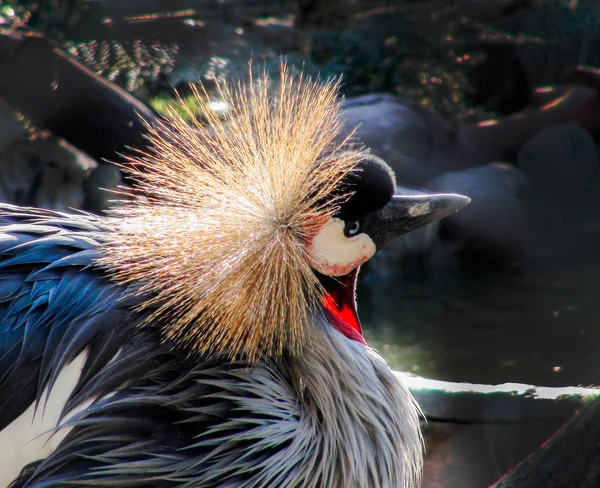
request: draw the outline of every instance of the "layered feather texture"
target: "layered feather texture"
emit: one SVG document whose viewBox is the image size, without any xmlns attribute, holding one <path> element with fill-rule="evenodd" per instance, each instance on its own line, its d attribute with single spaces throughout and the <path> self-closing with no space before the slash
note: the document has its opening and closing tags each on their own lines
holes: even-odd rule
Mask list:
<svg viewBox="0 0 600 488">
<path fill-rule="evenodd" d="M 231 110 L 225 121 L 206 107 L 205 97 L 194 91 L 208 122 L 188 121 L 174 111 L 157 127 L 149 127 L 150 151 L 131 157 L 127 167 L 139 190 L 114 210 L 99 262 L 119 284 L 141 283 L 136 292 L 150 297 L 139 307 L 154 309 L 148 320 L 163 322 L 165 337 L 197 353 L 217 353 L 254 360 L 263 355 L 299 354 L 306 340 L 311 314 L 320 302 L 323 292 L 309 264 L 307 245 L 320 227 L 335 212 L 344 194 L 335 191 L 364 155 L 364 150 L 340 141 L 339 105 L 336 82 L 315 83 L 282 66 L 280 79 L 272 83 L 266 75 L 251 75 L 246 85 L 220 85 L 220 95 Z"/>
<path fill-rule="evenodd" d="M 76 486 L 246 488 L 266 487 L 343 488 L 408 488 L 416 486 L 423 458 L 418 409 L 410 393 L 376 353 L 338 332 L 321 312 L 313 318 L 311 346 L 299 357 L 262 361 L 257 365 L 215 357 L 187 358 L 185 352 L 160 342 L 160 325 L 137 328 L 142 317 L 131 311 L 144 297 L 128 297 L 129 290 L 110 282 L 102 271 L 92 265 L 109 230 L 104 218 L 0 205 L 0 269 L 1 363 L 0 384 L 0 429 L 11 423 L 35 401 L 39 401 L 38 415 L 47 419 L 46 392 L 59 388 L 63 369 L 83 353 L 87 360 L 74 392 L 62 410 L 69 433 L 49 456 L 27 465 L 12 487 L 28 488 Z M 29 445 L 31 431 L 9 438 L 9 445 Z M 73 408 L 80 413 L 70 418 Z"/>
</svg>

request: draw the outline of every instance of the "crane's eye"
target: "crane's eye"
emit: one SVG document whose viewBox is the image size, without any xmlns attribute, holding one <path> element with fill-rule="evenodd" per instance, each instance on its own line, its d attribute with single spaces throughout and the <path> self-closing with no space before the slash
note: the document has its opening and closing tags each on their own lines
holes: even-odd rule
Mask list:
<svg viewBox="0 0 600 488">
<path fill-rule="evenodd" d="M 360 232 L 361 227 L 361 223 L 360 220 L 354 220 L 345 223 L 344 232 L 344 233 L 346 237 L 352 237 L 356 235 Z"/>
</svg>

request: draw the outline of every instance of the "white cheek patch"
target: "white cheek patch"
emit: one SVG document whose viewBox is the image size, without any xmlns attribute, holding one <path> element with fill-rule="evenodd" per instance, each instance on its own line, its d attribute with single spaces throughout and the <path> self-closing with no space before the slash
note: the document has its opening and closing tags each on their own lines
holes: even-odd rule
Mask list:
<svg viewBox="0 0 600 488">
<path fill-rule="evenodd" d="M 345 237 L 344 232 L 344 223 L 342 219 L 330 218 L 308 246 L 311 267 L 322 274 L 329 276 L 341 276 L 345 275 L 365 262 L 375 254 L 376 250 L 375 244 L 367 234 L 362 233 L 352 237 Z"/>
</svg>

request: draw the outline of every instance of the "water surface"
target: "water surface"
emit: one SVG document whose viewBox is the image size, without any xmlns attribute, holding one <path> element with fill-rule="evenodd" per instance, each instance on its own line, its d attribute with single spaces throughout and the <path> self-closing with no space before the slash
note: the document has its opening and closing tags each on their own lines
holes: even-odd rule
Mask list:
<svg viewBox="0 0 600 488">
<path fill-rule="evenodd" d="M 516 382 L 555 386 L 600 384 L 598 349 L 600 342 L 600 264 L 586 262 L 582 264 L 565 264 L 539 269 L 532 268 L 517 272 L 470 271 L 443 269 L 408 276 L 400 274 L 376 278 L 373 284 L 368 274 L 359 287 L 359 308 L 367 340 L 381 351 L 394 368 L 444 380 L 491 383 Z"/>
</svg>

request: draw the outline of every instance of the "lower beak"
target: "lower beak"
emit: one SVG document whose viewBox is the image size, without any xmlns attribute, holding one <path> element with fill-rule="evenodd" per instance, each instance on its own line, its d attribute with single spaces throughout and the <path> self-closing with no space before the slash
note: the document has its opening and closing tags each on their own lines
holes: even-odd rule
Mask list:
<svg viewBox="0 0 600 488">
<path fill-rule="evenodd" d="M 363 230 L 374 242 L 378 250 L 397 238 L 416 229 L 445 217 L 459 210 L 470 202 L 470 198 L 456 194 L 417 194 L 415 195 L 394 195 L 389 203 L 378 211 L 367 215 Z"/>
</svg>

